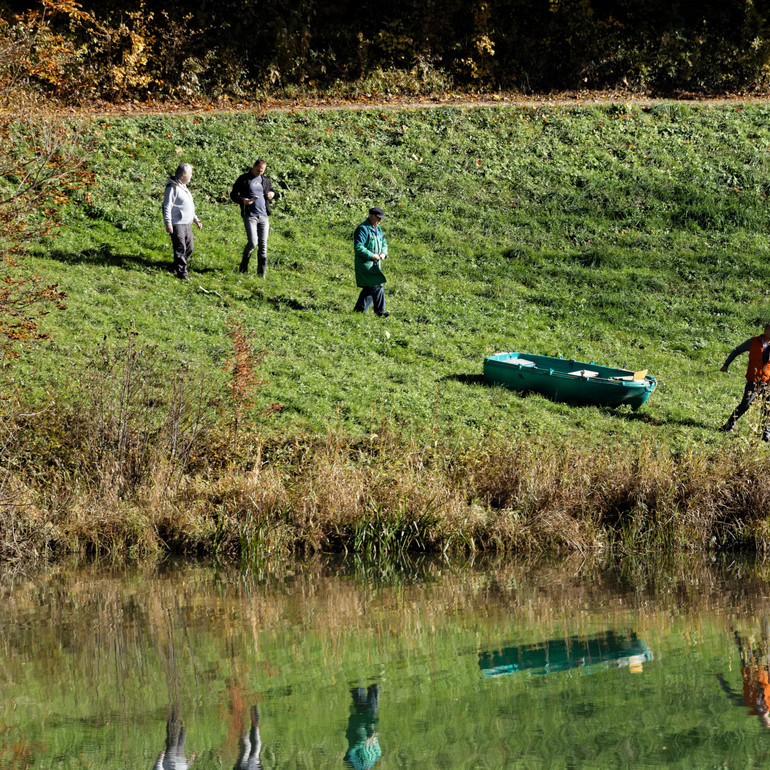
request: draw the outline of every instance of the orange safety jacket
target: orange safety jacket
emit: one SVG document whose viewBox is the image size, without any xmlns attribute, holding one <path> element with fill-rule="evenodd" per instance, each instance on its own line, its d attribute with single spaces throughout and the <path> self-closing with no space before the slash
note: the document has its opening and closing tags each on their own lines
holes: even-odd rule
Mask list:
<svg viewBox="0 0 770 770">
<path fill-rule="evenodd" d="M 763 349 L 762 336 L 751 337 L 751 343 L 749 351 L 749 358 L 746 376 L 746 380 L 757 383 L 764 383 L 770 381 L 770 361 L 765 355 L 765 349 Z"/>
<path fill-rule="evenodd" d="M 763 666 L 747 666 L 742 669 L 743 688 L 745 705 L 755 714 L 760 713 L 766 713 L 770 712 L 770 682 L 767 669 Z"/>
</svg>

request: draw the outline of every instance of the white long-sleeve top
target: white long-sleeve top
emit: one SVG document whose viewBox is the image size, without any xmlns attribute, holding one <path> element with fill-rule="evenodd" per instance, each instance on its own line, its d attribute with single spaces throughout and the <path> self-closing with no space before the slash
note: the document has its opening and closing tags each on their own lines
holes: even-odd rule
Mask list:
<svg viewBox="0 0 770 770">
<path fill-rule="evenodd" d="M 191 193 L 185 184 L 180 183 L 175 177 L 168 181 L 165 190 L 163 204 L 163 220 L 165 225 L 188 225 L 197 220 L 193 198 Z"/>
</svg>

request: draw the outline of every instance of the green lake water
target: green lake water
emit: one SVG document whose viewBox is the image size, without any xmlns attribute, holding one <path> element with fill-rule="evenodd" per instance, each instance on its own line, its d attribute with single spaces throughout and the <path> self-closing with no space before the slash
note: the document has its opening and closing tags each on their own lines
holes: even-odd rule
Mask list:
<svg viewBox="0 0 770 770">
<path fill-rule="evenodd" d="M 6 576 L 1 585 L 0 768 L 174 768 L 380 768 L 763 767 L 770 764 L 770 686 L 766 691 L 770 616 L 770 585 L 765 567 L 699 564 L 644 568 L 637 565 L 601 570 L 581 564 L 539 565 L 421 563 L 388 570 L 326 564 L 262 574 L 189 564 L 115 573 L 98 568 L 60 570 L 33 577 Z"/>
</svg>

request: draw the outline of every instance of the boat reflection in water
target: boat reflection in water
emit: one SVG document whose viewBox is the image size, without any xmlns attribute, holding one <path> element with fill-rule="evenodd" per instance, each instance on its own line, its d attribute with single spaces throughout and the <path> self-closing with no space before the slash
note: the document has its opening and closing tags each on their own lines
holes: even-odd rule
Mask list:
<svg viewBox="0 0 770 770">
<path fill-rule="evenodd" d="M 644 662 L 652 660 L 652 653 L 633 631 L 622 635 L 611 630 L 602 634 L 588 637 L 573 637 L 548 640 L 540 643 L 511 646 L 479 654 L 479 665 L 484 679 L 523 672 L 530 674 L 544 674 L 585 668 L 588 672 L 614 667 L 628 667 L 633 673 L 641 672 Z"/>
</svg>

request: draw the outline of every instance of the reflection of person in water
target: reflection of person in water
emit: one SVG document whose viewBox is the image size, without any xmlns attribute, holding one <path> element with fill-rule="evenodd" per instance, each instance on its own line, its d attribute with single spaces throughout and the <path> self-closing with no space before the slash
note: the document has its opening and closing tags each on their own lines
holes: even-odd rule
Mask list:
<svg viewBox="0 0 770 770">
<path fill-rule="evenodd" d="M 251 727 L 249 731 L 242 736 L 240 743 L 240 752 L 238 760 L 234 766 L 234 770 L 261 770 L 262 766 L 260 759 L 261 748 L 260 725 L 260 714 L 258 706 L 253 706 L 250 711 L 251 719 Z"/>
<path fill-rule="evenodd" d="M 187 770 L 194 762 L 194 754 L 188 763 L 185 754 L 186 731 L 176 706 L 172 706 L 167 722 L 167 730 L 165 748 L 160 754 L 152 770 Z"/>
<path fill-rule="evenodd" d="M 346 735 L 348 743 L 348 748 L 343 761 L 347 766 L 356 770 L 367 770 L 373 766 L 381 756 L 381 752 L 375 727 L 379 702 L 379 684 L 372 684 L 366 690 L 362 687 L 358 687 L 351 690 L 352 704 Z"/>
<path fill-rule="evenodd" d="M 741 662 L 741 672 L 743 683 L 743 692 L 742 696 L 732 690 L 721 673 L 716 675 L 721 687 L 732 701 L 737 704 L 748 708 L 751 713 L 757 715 L 761 723 L 766 727 L 770 728 L 770 679 L 768 669 L 770 658 L 767 640 L 763 640 L 761 650 L 754 649 L 749 640 L 741 638 L 738 633 L 734 632 L 735 639 L 739 647 Z"/>
</svg>

